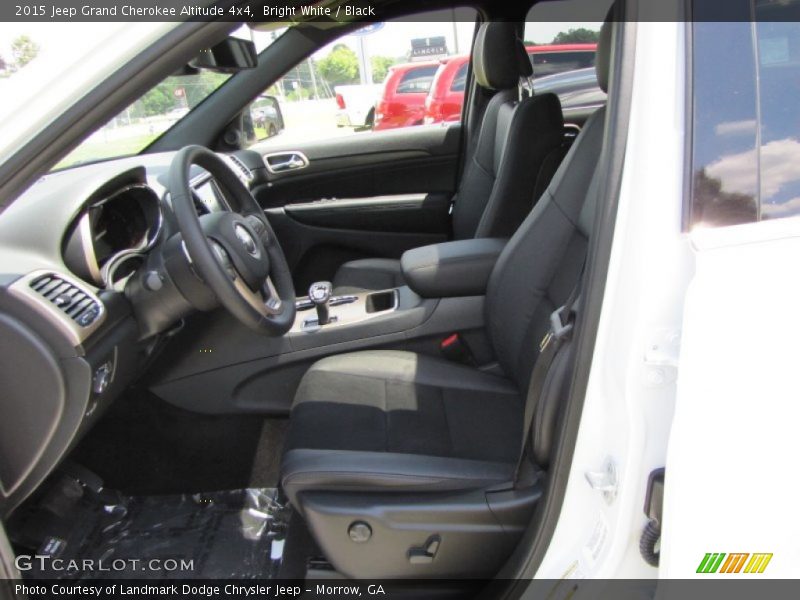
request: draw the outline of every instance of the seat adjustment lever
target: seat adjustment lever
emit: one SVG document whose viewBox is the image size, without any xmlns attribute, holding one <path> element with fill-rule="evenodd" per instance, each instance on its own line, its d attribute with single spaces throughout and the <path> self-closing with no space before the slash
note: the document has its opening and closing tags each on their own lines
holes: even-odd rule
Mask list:
<svg viewBox="0 0 800 600">
<path fill-rule="evenodd" d="M 411 564 L 428 564 L 432 563 L 440 545 L 441 540 L 438 535 L 432 535 L 421 547 L 413 547 L 408 550 L 408 559 Z"/>
</svg>

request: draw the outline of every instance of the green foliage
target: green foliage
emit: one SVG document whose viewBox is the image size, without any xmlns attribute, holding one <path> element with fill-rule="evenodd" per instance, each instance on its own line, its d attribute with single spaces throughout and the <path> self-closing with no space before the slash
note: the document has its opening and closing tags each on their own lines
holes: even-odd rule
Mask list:
<svg viewBox="0 0 800 600">
<path fill-rule="evenodd" d="M 553 39 L 552 44 L 590 43 L 596 43 L 599 39 L 599 32 L 584 28 L 572 28 L 565 32 L 558 33 Z"/>
<path fill-rule="evenodd" d="M 11 44 L 11 51 L 14 62 L 17 69 L 22 68 L 36 57 L 40 49 L 39 45 L 34 42 L 29 36 L 23 34 L 14 39 Z"/>
<path fill-rule="evenodd" d="M 176 103 L 176 99 L 170 89 L 163 84 L 161 84 L 152 89 L 143 96 L 139 102 L 139 107 L 141 112 L 141 116 L 151 116 L 164 114 L 170 110 Z"/>
<path fill-rule="evenodd" d="M 327 56 L 317 62 L 318 71 L 325 79 L 331 87 L 338 85 L 358 83 L 359 77 L 358 59 L 356 53 L 346 45 L 342 44 L 337 44 Z"/>
<path fill-rule="evenodd" d="M 371 61 L 372 77 L 373 83 L 382 83 L 386 77 L 389 68 L 398 62 L 397 59 L 383 56 L 372 56 Z"/>
<path fill-rule="evenodd" d="M 286 96 L 287 100 L 292 102 L 295 101 L 304 100 L 310 98 L 312 92 L 302 87 L 298 87 L 297 89 L 293 89 L 288 92 Z"/>
<path fill-rule="evenodd" d="M 196 75 L 189 77 L 171 77 L 166 80 L 166 84 L 184 88 L 188 105 L 193 107 L 200 103 L 225 82 L 229 76 L 221 73 L 217 73 L 209 71 L 202 71 Z"/>
<path fill-rule="evenodd" d="M 144 117 L 164 114 L 175 108 L 186 106 L 192 108 L 201 102 L 216 89 L 227 79 L 228 75 L 207 71 L 202 71 L 195 75 L 187 76 L 171 76 L 145 94 L 132 109 L 132 117 Z M 186 98 L 185 103 L 181 96 L 176 96 L 176 90 L 182 89 Z"/>
<path fill-rule="evenodd" d="M 284 93 L 290 101 L 312 98 L 318 99 L 325 96 L 325 89 L 321 82 L 325 79 L 320 73 L 317 63 L 309 59 L 301 62 L 288 72 L 282 80 L 282 86 Z"/>
</svg>

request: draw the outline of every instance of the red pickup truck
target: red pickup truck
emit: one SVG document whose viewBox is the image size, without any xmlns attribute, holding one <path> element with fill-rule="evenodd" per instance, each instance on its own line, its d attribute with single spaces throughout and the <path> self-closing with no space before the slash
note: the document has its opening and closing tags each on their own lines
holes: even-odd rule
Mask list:
<svg viewBox="0 0 800 600">
<path fill-rule="evenodd" d="M 427 124 L 460 120 L 469 61 L 469 55 L 443 59 L 431 85 L 430 92 L 425 100 L 423 122 Z M 594 66 L 595 60 L 596 44 L 570 44 L 566 45 L 526 46 L 534 68 L 534 77 L 538 78 L 568 71 L 587 68 Z"/>
</svg>

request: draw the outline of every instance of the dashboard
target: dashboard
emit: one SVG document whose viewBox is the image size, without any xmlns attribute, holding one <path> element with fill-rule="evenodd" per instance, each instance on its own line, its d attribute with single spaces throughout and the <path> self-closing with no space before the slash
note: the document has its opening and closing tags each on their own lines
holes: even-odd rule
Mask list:
<svg viewBox="0 0 800 600">
<path fill-rule="evenodd" d="M 158 241 L 164 221 L 164 212 L 169 209 L 169 195 L 162 198 L 153 187 L 143 182 L 122 184 L 107 195 L 88 201 L 68 227 L 64 240 L 62 253 L 65 264 L 71 272 L 86 282 L 102 288 L 122 290 L 129 276 L 142 266 L 144 256 Z M 191 185 L 197 216 L 230 210 L 230 204 L 220 185 L 208 173 L 200 173 L 193 178 Z"/>
<path fill-rule="evenodd" d="M 201 177 L 193 183 L 193 189 L 195 197 L 195 206 L 199 214 L 205 214 L 213 212 L 219 212 L 230 209 L 230 206 L 217 182 L 212 177 Z"/>
<path fill-rule="evenodd" d="M 140 266 L 142 254 L 151 248 L 158 239 L 163 221 L 161 200 L 152 188 L 142 183 L 125 185 L 108 196 L 92 202 L 83 209 L 68 227 L 64 242 L 63 257 L 67 268 L 83 280 L 100 287 L 113 287 Z"/>
<path fill-rule="evenodd" d="M 38 181 L 0 215 L 0 378 L 4 383 L 4 416 L 0 421 L 0 519 L 30 494 L 107 408 L 154 360 L 184 316 L 217 305 L 214 296 L 196 276 L 182 246 L 167 187 L 172 152 L 119 159 L 48 174 Z M 198 217 L 234 207 L 222 187 L 204 170 L 195 166 L 190 173 L 190 184 Z M 266 170 L 260 154 L 243 158 L 221 155 L 242 183 L 249 185 L 255 177 L 246 160 L 256 169 Z"/>
</svg>

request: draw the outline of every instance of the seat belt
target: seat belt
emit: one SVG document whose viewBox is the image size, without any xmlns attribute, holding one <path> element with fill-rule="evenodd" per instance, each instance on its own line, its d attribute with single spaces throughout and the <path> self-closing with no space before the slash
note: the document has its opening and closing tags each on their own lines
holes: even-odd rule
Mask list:
<svg viewBox="0 0 800 600">
<path fill-rule="evenodd" d="M 539 355 L 533 368 L 525 402 L 522 443 L 514 474 L 514 489 L 525 488 L 535 482 L 536 476 L 529 467 L 531 463 L 527 460 L 529 448 L 529 439 L 536 410 L 544 390 L 547 376 L 559 352 L 572 337 L 573 330 L 579 308 L 581 283 L 583 278 L 583 267 L 578 282 L 564 305 L 554 311 L 550 317 L 550 328 L 541 341 L 539 349 Z"/>
</svg>

